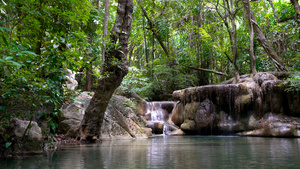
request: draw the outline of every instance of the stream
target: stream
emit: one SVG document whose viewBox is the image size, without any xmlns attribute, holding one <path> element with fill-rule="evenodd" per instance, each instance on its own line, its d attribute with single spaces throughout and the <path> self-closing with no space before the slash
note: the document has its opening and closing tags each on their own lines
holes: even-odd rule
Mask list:
<svg viewBox="0 0 300 169">
<path fill-rule="evenodd" d="M 50 157 L 45 154 L 35 156 L 6 159 L 0 159 L 0 168 L 19 168 L 46 169 L 59 168 L 57 169 L 106 168 L 168 168 L 172 169 L 193 168 L 298 168 L 300 165 L 300 139 L 294 138 L 272 138 L 252 137 L 208 136 L 173 136 L 157 135 L 153 138 L 149 139 L 124 140 L 104 141 L 100 144 L 66 146 L 54 153 L 53 157 Z"/>
</svg>

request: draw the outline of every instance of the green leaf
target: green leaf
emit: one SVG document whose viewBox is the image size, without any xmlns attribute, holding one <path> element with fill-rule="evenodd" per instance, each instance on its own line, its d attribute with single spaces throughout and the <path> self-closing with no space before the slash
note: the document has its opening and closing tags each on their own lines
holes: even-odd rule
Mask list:
<svg viewBox="0 0 300 169">
<path fill-rule="evenodd" d="M 10 76 L 11 72 L 10 71 L 7 67 L 6 65 L 4 68 L 4 72 L 6 76 Z"/>
<path fill-rule="evenodd" d="M 8 43 L 5 37 L 4 36 L 3 34 L 2 36 L 3 40 L 6 46 L 8 46 Z"/>
<path fill-rule="evenodd" d="M 11 31 L 11 29 L 6 27 L 0 27 L 1 32 L 2 31 L 6 30 L 7 31 Z"/>
<path fill-rule="evenodd" d="M 9 57 L 5 57 L 4 60 L 12 60 L 14 58 L 11 56 L 7 56 Z"/>
<path fill-rule="evenodd" d="M 7 148 L 13 143 L 11 142 L 6 142 L 5 147 L 6 145 L 6 149 Z"/>
<path fill-rule="evenodd" d="M 56 127 L 55 123 L 53 122 L 50 123 L 51 128 L 55 131 Z"/>
<path fill-rule="evenodd" d="M 39 56 L 35 53 L 30 51 L 23 51 L 24 53 L 29 54 L 35 56 Z"/>
<path fill-rule="evenodd" d="M 11 61 L 12 65 L 19 67 L 23 67 L 21 66 L 23 65 L 17 62 Z"/>
</svg>

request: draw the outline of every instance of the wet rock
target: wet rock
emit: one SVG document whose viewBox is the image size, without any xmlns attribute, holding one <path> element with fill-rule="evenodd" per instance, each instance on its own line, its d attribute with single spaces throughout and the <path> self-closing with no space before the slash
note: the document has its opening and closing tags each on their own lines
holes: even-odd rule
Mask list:
<svg viewBox="0 0 300 169">
<path fill-rule="evenodd" d="M 180 125 L 180 128 L 184 131 L 191 133 L 191 132 L 195 132 L 196 128 L 196 124 L 194 120 L 186 120 L 188 119 L 184 120 L 183 124 Z"/>
<path fill-rule="evenodd" d="M 213 134 L 211 133 L 217 130 L 217 125 L 219 120 L 217 115 L 215 112 L 213 103 L 209 100 L 207 99 L 200 103 L 197 109 L 195 121 L 196 122 L 197 130 L 201 132 L 203 134 Z"/>
<path fill-rule="evenodd" d="M 177 136 L 186 135 L 186 133 L 180 129 L 173 131 L 167 134 L 173 136 Z"/>
<path fill-rule="evenodd" d="M 233 133 L 241 130 L 242 129 L 241 125 L 239 121 L 234 121 L 229 115 L 224 112 L 220 112 L 219 119 L 220 120 L 217 126 L 219 130 L 223 132 L 222 134 L 227 133 Z"/>
<path fill-rule="evenodd" d="M 148 123 L 147 127 L 151 128 L 153 133 L 156 134 L 163 134 L 164 130 L 164 122 L 160 121 L 148 121 Z"/>
<path fill-rule="evenodd" d="M 176 104 L 176 105 L 171 114 L 171 120 L 175 125 L 180 126 L 183 122 L 184 118 L 183 120 L 183 107 L 181 103 L 180 103 Z"/>
<path fill-rule="evenodd" d="M 299 107 L 300 99 L 300 92 L 289 92 L 291 93 L 287 95 L 287 96 L 289 111 L 291 115 L 296 117 L 300 117 L 300 105 Z"/>
</svg>

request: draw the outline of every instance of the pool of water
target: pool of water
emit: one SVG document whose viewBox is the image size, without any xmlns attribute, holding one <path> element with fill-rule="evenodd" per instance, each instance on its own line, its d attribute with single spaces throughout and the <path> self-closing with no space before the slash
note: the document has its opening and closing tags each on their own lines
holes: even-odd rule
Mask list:
<svg viewBox="0 0 300 169">
<path fill-rule="evenodd" d="M 300 168 L 300 139 L 290 138 L 270 138 L 248 137 L 220 137 L 186 136 L 158 136 L 152 139 L 134 140 L 127 140 L 105 141 L 101 144 L 69 146 L 63 148 L 55 153 L 52 158 L 46 155 L 8 159 L 0 159 L 0 168 L 33 168 L 44 169 L 48 168 L 67 169 L 96 168 L 110 168 L 108 169 L 120 168 L 124 169 L 129 168 L 168 168 L 172 169 L 195 168 Z"/>
</svg>

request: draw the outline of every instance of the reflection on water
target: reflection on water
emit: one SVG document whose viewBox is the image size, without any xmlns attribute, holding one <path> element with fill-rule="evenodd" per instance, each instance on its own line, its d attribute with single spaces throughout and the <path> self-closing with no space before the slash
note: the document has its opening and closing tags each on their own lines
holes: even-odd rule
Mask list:
<svg viewBox="0 0 300 169">
<path fill-rule="evenodd" d="M 0 159 L 0 168 L 55 168 L 63 169 L 98 168 L 173 168 L 177 169 L 186 168 L 296 168 L 300 167 L 300 139 L 272 138 L 240 137 L 188 137 L 160 136 L 152 139 L 138 140 L 106 141 L 98 145 L 86 145 L 67 147 L 55 153 L 52 159 L 49 160 L 46 155 L 37 156 L 20 159 L 16 158 L 12 159 Z"/>
</svg>

